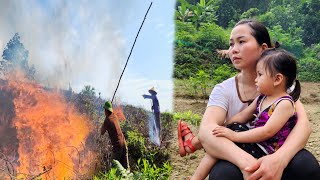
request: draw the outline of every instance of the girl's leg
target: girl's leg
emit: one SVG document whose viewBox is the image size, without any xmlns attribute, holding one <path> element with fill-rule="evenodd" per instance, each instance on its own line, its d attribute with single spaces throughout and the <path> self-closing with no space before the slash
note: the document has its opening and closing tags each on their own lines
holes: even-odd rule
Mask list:
<svg viewBox="0 0 320 180">
<path fill-rule="evenodd" d="M 207 154 L 205 154 L 205 155 L 198 166 L 194 174 L 191 178 L 191 180 L 204 180 L 208 175 L 210 171 L 214 165 L 217 161 L 217 159 L 213 158 Z"/>
<path fill-rule="evenodd" d="M 199 150 L 203 148 L 200 141 L 199 140 L 197 136 L 195 136 L 192 140 L 191 142 L 193 146 L 194 146 L 196 150 Z M 190 154 L 193 153 L 191 149 L 187 146 L 185 146 L 185 148 L 186 152 Z M 188 136 L 190 135 L 186 135 L 186 139 L 190 138 L 191 136 L 192 135 Z"/>
<path fill-rule="evenodd" d="M 202 148 L 202 146 L 199 140 L 191 131 L 189 127 L 186 122 L 179 120 L 178 123 L 178 134 L 179 152 L 181 157 L 185 156 L 188 152 L 188 154 L 195 152 L 197 150 Z"/>
</svg>

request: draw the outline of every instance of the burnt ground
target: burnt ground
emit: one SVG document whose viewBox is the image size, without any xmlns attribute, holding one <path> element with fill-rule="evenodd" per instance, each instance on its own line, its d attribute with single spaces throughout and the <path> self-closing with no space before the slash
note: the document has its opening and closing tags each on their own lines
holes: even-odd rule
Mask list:
<svg viewBox="0 0 320 180">
<path fill-rule="evenodd" d="M 312 129 L 312 133 L 309 138 L 308 142 L 305 148 L 314 154 L 320 163 L 320 83 L 302 83 L 302 89 L 301 100 L 304 104 Z M 172 165 L 173 166 L 171 178 L 169 179 L 185 179 L 192 175 L 198 165 L 204 154 L 203 150 L 198 151 L 193 154 L 181 158 L 178 152 L 177 133 L 176 126 L 174 126 L 172 130 L 174 132 L 174 136 L 171 141 L 170 153 Z M 190 110 L 194 113 L 203 114 L 206 106 L 207 101 L 196 99 L 185 98 L 180 96 L 174 98 L 174 112 L 182 112 Z M 199 128 L 191 125 L 191 130 L 197 134 Z"/>
</svg>

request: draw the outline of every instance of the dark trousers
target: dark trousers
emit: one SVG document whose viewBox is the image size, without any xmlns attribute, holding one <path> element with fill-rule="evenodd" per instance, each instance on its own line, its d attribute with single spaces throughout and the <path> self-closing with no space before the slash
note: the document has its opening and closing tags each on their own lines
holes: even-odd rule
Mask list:
<svg viewBox="0 0 320 180">
<path fill-rule="evenodd" d="M 303 149 L 298 152 L 293 158 L 288 165 L 284 170 L 281 180 L 285 180 L 320 180 L 320 168 L 319 164 L 314 156 L 307 150 Z M 209 175 L 209 179 L 220 180 L 243 180 L 243 176 L 239 168 L 233 164 L 227 161 L 223 160 L 219 160 L 214 166 L 211 171 Z M 255 144 L 245 144 L 235 143 L 242 149 L 252 155 L 256 158 L 260 158 L 266 154 Z M 245 131 L 249 129 L 244 125 L 235 123 L 227 126 L 229 128 L 235 131 Z"/>
<path fill-rule="evenodd" d="M 320 169 L 319 164 L 314 156 L 308 151 L 304 149 L 300 151 L 299 151 L 290 162 L 286 168 L 285 168 L 281 179 L 284 180 L 319 180 L 320 178 Z M 243 180 L 243 177 L 241 172 L 239 168 L 231 163 L 227 161 L 223 160 L 219 160 L 214 166 L 211 171 L 209 175 L 209 179 L 218 180 Z"/>
<path fill-rule="evenodd" d="M 127 146 L 125 145 L 124 145 L 117 147 L 113 147 L 113 159 L 118 160 L 122 166 L 126 169 L 130 168 L 129 167 L 128 152 Z"/>
</svg>

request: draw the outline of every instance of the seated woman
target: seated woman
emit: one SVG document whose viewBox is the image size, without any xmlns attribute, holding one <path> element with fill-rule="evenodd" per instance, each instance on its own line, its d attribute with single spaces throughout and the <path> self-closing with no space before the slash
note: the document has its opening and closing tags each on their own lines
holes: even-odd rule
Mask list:
<svg viewBox="0 0 320 180">
<path fill-rule="evenodd" d="M 180 121 L 178 127 L 180 155 L 183 156 L 187 153 L 191 153 L 203 147 L 206 151 L 203 161 L 205 161 L 207 156 L 215 160 L 216 163 L 210 173 L 209 177 L 215 179 L 243 179 L 243 177 L 249 177 L 249 179 L 318 179 L 319 175 L 319 164 L 313 155 L 308 151 L 303 149 L 311 132 L 310 124 L 307 118 L 306 113 L 302 104 L 299 99 L 295 104 L 298 118 L 297 123 L 284 143 L 275 153 L 265 156 L 257 160 L 251 155 L 240 148 L 227 138 L 212 136 L 212 130 L 227 123 L 226 120 L 230 118 L 247 107 L 259 94 L 256 89 L 255 80 L 257 76 L 256 71 L 256 64 L 262 53 L 267 48 L 272 47 L 269 34 L 265 26 L 258 22 L 253 20 L 244 20 L 237 23 L 231 33 L 230 38 L 230 46 L 228 54 L 233 64 L 240 72 L 235 76 L 215 86 L 210 96 L 208 104 L 201 123 L 198 137 L 194 137 L 186 123 Z"/>
</svg>

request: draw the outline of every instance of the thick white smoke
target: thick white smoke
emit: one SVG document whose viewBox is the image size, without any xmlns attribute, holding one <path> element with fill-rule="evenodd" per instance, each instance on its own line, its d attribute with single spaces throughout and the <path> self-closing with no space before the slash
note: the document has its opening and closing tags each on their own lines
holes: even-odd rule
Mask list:
<svg viewBox="0 0 320 180">
<path fill-rule="evenodd" d="M 21 41 L 29 52 L 29 65 L 35 64 L 37 76 L 44 85 L 52 87 L 68 88 L 69 82 L 75 91 L 79 91 L 86 85 L 90 85 L 101 91 L 106 96 L 110 97 L 115 89 L 116 84 L 112 83 L 112 79 L 118 78 L 121 72 L 122 65 L 126 58 L 125 49 L 125 43 L 119 28 L 114 22 L 113 18 L 108 9 L 112 8 L 106 1 L 88 1 L 85 0 L 81 1 L 0 1 L 0 47 L 1 54 L 8 41 L 13 37 L 15 33 L 19 33 L 21 37 Z"/>
</svg>

